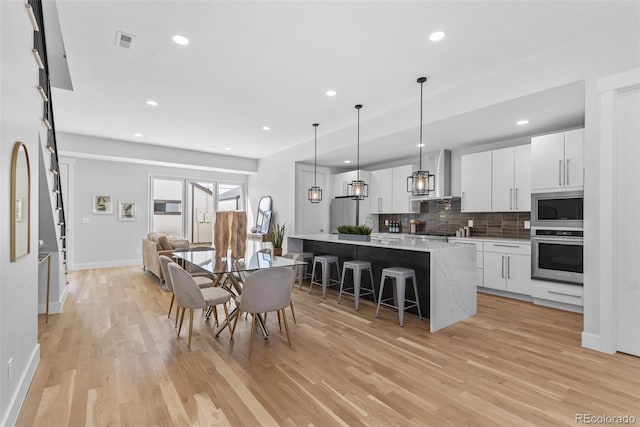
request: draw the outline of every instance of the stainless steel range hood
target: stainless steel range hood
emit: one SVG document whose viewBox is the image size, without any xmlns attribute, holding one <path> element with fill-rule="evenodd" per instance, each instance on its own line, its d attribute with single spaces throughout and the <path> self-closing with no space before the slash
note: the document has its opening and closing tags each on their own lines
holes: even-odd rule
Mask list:
<svg viewBox="0 0 640 427">
<path fill-rule="evenodd" d="M 429 196 L 418 196 L 412 197 L 412 200 L 428 200 L 451 199 L 451 151 L 443 149 L 439 151 L 425 153 L 422 162 L 422 170 L 428 171 L 435 176 L 435 192 L 430 193 Z"/>
</svg>

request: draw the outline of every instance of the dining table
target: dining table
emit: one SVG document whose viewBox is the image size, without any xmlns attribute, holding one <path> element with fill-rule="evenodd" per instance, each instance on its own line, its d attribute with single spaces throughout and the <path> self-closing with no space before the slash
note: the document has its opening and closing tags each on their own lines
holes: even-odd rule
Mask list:
<svg viewBox="0 0 640 427">
<path fill-rule="evenodd" d="M 286 267 L 292 268 L 306 265 L 305 261 L 300 261 L 281 256 L 275 256 L 265 251 L 260 251 L 247 255 L 243 258 L 233 258 L 227 253 L 219 257 L 219 252 L 214 249 L 208 250 L 180 250 L 172 253 L 173 257 L 185 266 L 189 265 L 206 274 L 213 280 L 215 285 L 220 286 L 228 291 L 235 297 L 242 293 L 242 283 L 252 272 L 263 269 Z M 261 315 L 257 315 L 259 328 L 266 339 L 269 335 L 269 331 L 266 326 L 264 319 Z M 216 337 L 229 325 L 226 318 L 214 333 Z M 237 305 L 229 314 L 229 320 L 234 319 L 238 314 L 239 309 Z"/>
</svg>

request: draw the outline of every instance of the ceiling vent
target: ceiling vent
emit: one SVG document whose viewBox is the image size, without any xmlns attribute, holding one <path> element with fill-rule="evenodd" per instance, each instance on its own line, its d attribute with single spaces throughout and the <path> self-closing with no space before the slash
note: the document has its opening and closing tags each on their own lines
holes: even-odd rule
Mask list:
<svg viewBox="0 0 640 427">
<path fill-rule="evenodd" d="M 117 31 L 116 36 L 116 45 L 123 48 L 128 49 L 130 49 L 132 45 L 135 38 L 135 36 L 125 33 L 121 31 Z"/>
</svg>

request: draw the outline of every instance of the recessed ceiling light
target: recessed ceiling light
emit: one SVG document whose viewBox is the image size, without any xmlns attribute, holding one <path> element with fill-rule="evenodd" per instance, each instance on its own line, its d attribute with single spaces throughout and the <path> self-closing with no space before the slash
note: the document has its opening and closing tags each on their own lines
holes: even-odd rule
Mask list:
<svg viewBox="0 0 640 427">
<path fill-rule="evenodd" d="M 420 144 L 416 144 L 416 147 L 423 147 L 426 145 L 423 143 L 418 143 Z"/>
<path fill-rule="evenodd" d="M 147 105 L 152 106 L 158 106 L 158 102 L 153 100 L 147 100 L 146 103 Z"/>
<path fill-rule="evenodd" d="M 265 131 L 269 131 L 272 129 L 268 126 L 264 126 L 261 128 Z"/>
<path fill-rule="evenodd" d="M 520 120 L 519 122 L 518 120 L 516 124 L 522 126 L 520 125 L 525 125 L 529 123 L 529 121 L 527 120 Z"/>
<path fill-rule="evenodd" d="M 136 137 L 141 137 L 144 136 L 140 133 L 134 133 L 133 135 Z"/>
<path fill-rule="evenodd" d="M 226 147 L 225 149 L 226 151 L 230 151 L 232 149 L 230 147 Z"/>
<path fill-rule="evenodd" d="M 326 95 L 330 97 L 336 96 L 337 92 L 334 90 L 328 90 L 327 92 L 326 90 Z"/>
<path fill-rule="evenodd" d="M 180 35 L 176 35 L 172 36 L 172 39 L 176 44 L 181 45 L 188 45 L 190 42 L 188 38 L 184 36 Z"/>
<path fill-rule="evenodd" d="M 348 164 L 352 162 L 349 160 L 344 160 L 344 163 L 347 164 Z"/>
<path fill-rule="evenodd" d="M 442 40 L 445 36 L 445 33 L 441 31 L 437 31 L 430 34 L 429 39 L 432 41 L 438 41 Z"/>
</svg>

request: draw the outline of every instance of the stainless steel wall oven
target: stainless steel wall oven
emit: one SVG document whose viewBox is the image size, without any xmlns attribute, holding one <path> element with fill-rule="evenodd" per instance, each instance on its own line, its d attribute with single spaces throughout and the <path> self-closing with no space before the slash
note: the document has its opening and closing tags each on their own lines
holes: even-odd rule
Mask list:
<svg viewBox="0 0 640 427">
<path fill-rule="evenodd" d="M 583 231 L 575 229 L 569 230 L 532 228 L 531 240 L 532 244 L 531 271 L 531 278 L 583 285 Z"/>
</svg>

